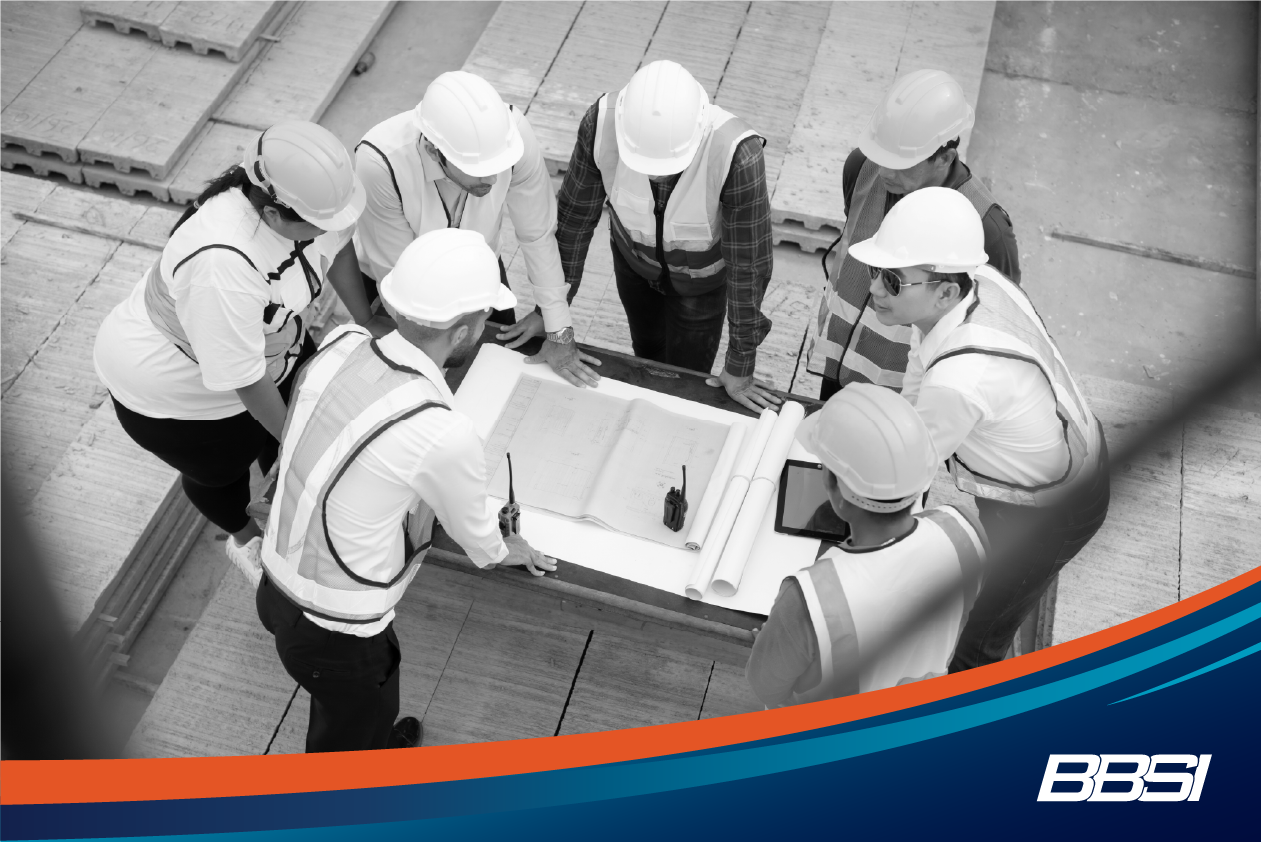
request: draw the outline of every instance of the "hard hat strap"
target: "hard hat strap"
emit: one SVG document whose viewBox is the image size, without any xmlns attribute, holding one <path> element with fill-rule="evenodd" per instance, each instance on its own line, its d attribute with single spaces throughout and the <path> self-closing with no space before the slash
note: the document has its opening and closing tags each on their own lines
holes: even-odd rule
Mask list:
<svg viewBox="0 0 1261 842">
<path fill-rule="evenodd" d="M 901 511 L 914 503 L 921 493 L 917 492 L 899 500 L 874 500 L 857 494 L 850 489 L 842 478 L 838 476 L 837 483 L 842 497 L 848 502 L 866 511 L 881 514 L 889 514 Z"/>
</svg>

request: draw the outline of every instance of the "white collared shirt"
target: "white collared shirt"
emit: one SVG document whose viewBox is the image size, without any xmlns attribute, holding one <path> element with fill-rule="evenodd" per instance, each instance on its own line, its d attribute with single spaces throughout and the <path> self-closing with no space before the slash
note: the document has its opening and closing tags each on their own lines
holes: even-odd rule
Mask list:
<svg viewBox="0 0 1261 842">
<path fill-rule="evenodd" d="M 486 568 L 504 559 L 509 552 L 498 531 L 497 506 L 486 496 L 487 478 L 482 443 L 467 416 L 453 410 L 430 409 L 394 424 L 362 450 L 336 485 L 327 502 L 330 536 L 342 560 L 357 574 L 380 582 L 399 570 L 404 551 L 401 523 L 420 497 L 431 508 L 447 533 L 462 547 L 476 566 Z M 377 341 L 381 352 L 392 362 L 417 370 L 436 386 L 446 404 L 453 407 L 453 396 L 444 379 L 442 370 L 424 353 L 395 331 Z M 313 623 L 330 630 L 366 637 L 382 632 L 395 616 L 393 610 L 372 624 L 346 624 L 306 615 Z M 340 328 L 330 333 L 324 345 L 347 329 Z"/>
<path fill-rule="evenodd" d="M 1038 369 L 1026 362 L 983 354 L 966 354 L 944 359 L 926 373 L 925 368 L 939 351 L 947 336 L 961 325 L 976 296 L 975 286 L 953 309 L 944 315 L 926 336 L 914 326 L 902 394 L 916 407 L 943 459 L 955 453 L 974 471 L 1016 485 L 1031 486 L 1056 481 L 1068 470 L 1069 454 L 1052 389 Z"/>
</svg>

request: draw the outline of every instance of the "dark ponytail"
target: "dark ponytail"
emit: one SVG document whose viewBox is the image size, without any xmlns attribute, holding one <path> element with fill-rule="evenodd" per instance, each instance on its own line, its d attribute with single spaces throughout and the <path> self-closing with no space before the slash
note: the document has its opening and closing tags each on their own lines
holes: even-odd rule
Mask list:
<svg viewBox="0 0 1261 842">
<path fill-rule="evenodd" d="M 171 233 L 173 234 L 202 206 L 213 197 L 234 188 L 241 190 L 261 217 L 263 209 L 269 206 L 275 207 L 282 219 L 289 221 L 303 221 L 302 217 L 293 209 L 274 200 L 266 191 L 250 182 L 245 169 L 239 165 L 233 165 L 208 183 L 206 188 L 193 203 L 188 206 L 173 227 Z"/>
</svg>

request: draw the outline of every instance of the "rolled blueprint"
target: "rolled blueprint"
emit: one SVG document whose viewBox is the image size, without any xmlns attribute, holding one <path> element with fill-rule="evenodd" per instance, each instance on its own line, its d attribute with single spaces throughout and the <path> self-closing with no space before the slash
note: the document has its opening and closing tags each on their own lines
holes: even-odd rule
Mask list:
<svg viewBox="0 0 1261 842">
<path fill-rule="evenodd" d="M 763 410 L 754 429 L 744 437 L 745 441 L 735 462 L 729 479 L 701 549 L 700 556 L 685 587 L 685 596 L 700 601 L 708 588 L 740 509 L 753 474 L 774 428 L 778 415 L 768 408 Z"/>
<path fill-rule="evenodd" d="M 685 545 L 689 550 L 699 550 L 704 543 L 729 481 L 738 454 L 746 433 L 747 425 L 737 421 L 731 425 L 718 459 L 688 533 Z"/>
<path fill-rule="evenodd" d="M 734 595 L 738 588 L 751 550 L 780 476 L 798 426 L 804 417 L 804 406 L 791 400 L 783 405 L 748 488 L 731 532 L 713 575 L 711 586 L 717 595 L 727 597 Z"/>
</svg>

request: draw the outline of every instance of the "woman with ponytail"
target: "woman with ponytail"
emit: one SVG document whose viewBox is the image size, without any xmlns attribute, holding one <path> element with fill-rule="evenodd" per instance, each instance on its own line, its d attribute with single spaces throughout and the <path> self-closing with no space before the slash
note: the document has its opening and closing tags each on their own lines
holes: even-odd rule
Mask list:
<svg viewBox="0 0 1261 842">
<path fill-rule="evenodd" d="M 187 497 L 210 521 L 231 534 L 227 555 L 243 570 L 257 569 L 260 529 L 248 515 L 250 465 L 256 461 L 264 474 L 276 459 L 291 384 L 298 367 L 316 350 L 306 331 L 306 313 L 326 282 L 332 285 L 355 320 L 381 336 L 393 326 L 372 317 L 361 283 L 352 235 L 366 198 L 348 151 L 334 135 L 314 123 L 294 121 L 271 126 L 247 151 L 244 162 L 216 177 L 177 222 L 161 255 L 132 291 L 103 321 L 93 353 L 99 378 L 109 388 L 121 426 L 139 445 L 179 471 Z"/>
</svg>

